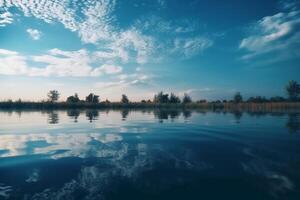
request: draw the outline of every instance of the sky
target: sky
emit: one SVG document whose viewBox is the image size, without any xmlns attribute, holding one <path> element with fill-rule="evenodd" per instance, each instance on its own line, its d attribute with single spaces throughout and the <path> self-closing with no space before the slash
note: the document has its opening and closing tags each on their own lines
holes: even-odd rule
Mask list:
<svg viewBox="0 0 300 200">
<path fill-rule="evenodd" d="M 36 101 L 46 99 L 48 90 L 57 89 L 61 94 L 61 101 L 77 92 L 82 99 L 92 92 L 98 94 L 101 100 L 119 101 L 121 94 L 127 94 L 130 100 L 152 99 L 154 94 L 160 91 L 171 92 L 181 96 L 187 92 L 194 100 L 205 99 L 211 100 L 222 99 L 230 99 L 238 90 L 246 98 L 250 96 L 286 96 L 284 88 L 289 80 L 300 81 L 300 0 L 229 0 L 223 1 L 211 0 L 82 0 L 0 0 L 0 100 L 19 99 Z"/>
</svg>

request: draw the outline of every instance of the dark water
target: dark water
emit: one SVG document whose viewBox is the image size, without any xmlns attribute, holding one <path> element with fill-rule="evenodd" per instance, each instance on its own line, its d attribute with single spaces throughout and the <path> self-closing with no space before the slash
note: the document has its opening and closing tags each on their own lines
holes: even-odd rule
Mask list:
<svg viewBox="0 0 300 200">
<path fill-rule="evenodd" d="M 0 199 L 39 199 L 43 200 L 52 199 L 98 199 L 112 200 L 119 199 L 139 200 L 144 199 L 237 199 L 241 200 L 274 199 L 300 199 L 300 115 L 296 113 L 241 113 L 175 111 L 101 111 L 91 110 L 85 111 L 71 110 L 69 111 L 30 112 L 0 112 Z"/>
</svg>

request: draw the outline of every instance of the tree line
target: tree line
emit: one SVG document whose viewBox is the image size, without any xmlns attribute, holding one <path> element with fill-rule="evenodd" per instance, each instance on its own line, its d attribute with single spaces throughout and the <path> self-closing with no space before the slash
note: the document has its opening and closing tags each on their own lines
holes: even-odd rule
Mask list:
<svg viewBox="0 0 300 200">
<path fill-rule="evenodd" d="M 153 100 L 147 99 L 149 100 L 142 100 L 141 103 L 152 103 L 169 104 L 167 103 L 177 104 L 184 103 L 184 104 L 188 103 L 192 103 L 192 99 L 189 95 L 185 93 L 182 99 L 178 96 L 173 93 L 169 94 L 161 92 L 160 92 L 154 96 Z M 76 92 L 74 95 L 67 97 L 66 102 L 69 103 L 100 103 L 100 96 L 93 93 L 90 93 L 87 97 L 86 95 L 85 100 L 81 100 Z M 48 98 L 48 102 L 53 102 L 51 103 L 58 102 L 58 101 L 60 97 L 60 93 L 56 90 L 52 90 L 48 92 L 47 96 Z M 128 95 L 122 94 L 120 102 L 126 104 L 131 102 L 129 100 L 127 96 Z M 110 101 L 106 99 L 103 103 L 110 103 Z"/>
<path fill-rule="evenodd" d="M 291 80 L 285 88 L 288 98 L 283 98 L 285 97 L 278 96 L 267 98 L 263 96 L 259 96 L 251 97 L 245 100 L 240 92 L 235 93 L 235 94 L 231 100 L 226 100 L 220 101 L 222 100 L 213 101 L 213 103 L 234 103 L 249 102 L 254 103 L 277 102 L 283 102 L 290 101 L 294 102 L 300 100 L 300 85 L 297 81 Z M 154 96 L 153 100 L 147 99 L 149 100 L 142 100 L 141 103 L 147 103 L 168 104 L 187 104 L 193 102 L 191 96 L 185 93 L 183 97 L 181 98 L 173 93 L 168 94 L 161 91 Z M 77 93 L 73 95 L 68 97 L 67 98 L 66 102 L 74 104 L 79 103 L 91 103 L 93 104 L 100 103 L 100 96 L 92 93 L 85 97 L 85 101 L 80 99 Z M 56 90 L 51 90 L 48 94 L 48 101 L 53 103 L 58 101 L 60 97 L 60 93 Z M 124 104 L 130 103 L 129 99 L 126 94 L 122 94 L 120 102 Z M 199 100 L 195 103 L 207 103 L 207 100 Z M 103 103 L 110 103 L 110 101 L 106 99 Z"/>
<path fill-rule="evenodd" d="M 178 95 L 173 93 L 167 94 L 169 93 L 160 92 L 154 95 L 153 99 L 143 100 L 139 102 L 130 101 L 126 94 L 122 94 L 119 102 L 114 102 L 112 103 L 108 100 L 100 101 L 100 96 L 93 93 L 91 93 L 83 99 L 80 99 L 77 93 L 71 96 L 67 97 L 66 101 L 60 103 L 65 105 L 80 106 L 91 106 L 100 104 L 109 106 L 112 105 L 116 106 L 135 105 L 139 105 L 144 107 L 148 105 L 160 105 L 160 104 L 173 106 L 182 105 L 199 105 L 214 104 L 214 105 L 227 103 L 238 104 L 243 102 L 248 103 L 256 103 L 279 102 L 300 102 L 300 85 L 297 81 L 289 81 L 285 88 L 286 93 L 287 97 L 278 96 L 267 98 L 263 96 L 258 96 L 252 97 L 245 99 L 240 92 L 236 92 L 233 97 L 229 100 L 224 100 L 208 101 L 204 99 L 195 101 L 192 100 L 191 96 L 185 93 L 181 99 Z M 19 105 L 19 107 L 29 106 L 33 107 L 35 106 L 31 104 L 39 104 L 39 106 L 52 104 L 54 106 L 59 101 L 61 94 L 56 90 L 52 90 L 48 92 L 46 101 L 38 102 L 24 102 L 20 99 L 16 101 L 9 100 L 0 102 L 0 107 L 13 107 L 13 105 Z"/>
<path fill-rule="evenodd" d="M 280 97 L 282 96 L 277 96 L 269 98 L 269 99 L 263 96 L 259 96 L 253 97 L 248 98 L 245 102 L 261 103 L 272 102 L 284 102 L 288 101 L 293 102 L 300 101 L 300 84 L 296 81 L 293 80 L 289 81 L 285 88 L 288 98 Z M 238 103 L 243 102 L 243 98 L 240 92 L 238 92 L 234 95 L 233 102 Z"/>
</svg>

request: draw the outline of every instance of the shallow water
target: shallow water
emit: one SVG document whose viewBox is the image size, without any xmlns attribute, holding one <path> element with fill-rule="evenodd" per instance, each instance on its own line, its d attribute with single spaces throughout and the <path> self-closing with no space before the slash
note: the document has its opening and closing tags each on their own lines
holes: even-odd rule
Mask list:
<svg viewBox="0 0 300 200">
<path fill-rule="evenodd" d="M 173 199 L 300 199 L 300 113 L 247 113 L 237 112 L 233 113 L 200 111 L 145 111 L 115 110 L 106 111 L 92 110 L 71 110 L 67 111 L 34 111 L 14 112 L 0 111 L 0 199 L 117 199 Z"/>
</svg>

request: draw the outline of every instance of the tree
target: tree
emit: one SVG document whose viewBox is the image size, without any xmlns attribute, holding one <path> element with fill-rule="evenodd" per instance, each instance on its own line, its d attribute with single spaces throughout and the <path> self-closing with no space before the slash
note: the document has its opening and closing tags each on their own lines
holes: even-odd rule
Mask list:
<svg viewBox="0 0 300 200">
<path fill-rule="evenodd" d="M 269 101 L 264 97 L 260 96 L 255 96 L 257 97 L 250 97 L 247 101 L 247 102 L 256 103 L 264 103 Z"/>
<path fill-rule="evenodd" d="M 271 97 L 270 100 L 270 102 L 283 102 L 287 100 L 283 97 L 277 96 L 273 97 Z"/>
<path fill-rule="evenodd" d="M 191 103 L 192 101 L 191 97 L 186 93 L 185 92 L 183 99 L 182 98 L 182 103 L 187 104 L 187 103 Z"/>
<path fill-rule="evenodd" d="M 237 92 L 234 96 L 234 101 L 235 103 L 239 103 L 243 101 L 243 100 L 242 96 L 240 92 Z"/>
<path fill-rule="evenodd" d="M 80 100 L 77 93 L 75 93 L 74 96 L 69 96 L 67 99 L 67 103 L 78 103 Z"/>
<path fill-rule="evenodd" d="M 128 97 L 124 94 L 122 94 L 121 104 L 122 103 L 126 104 L 130 102 L 129 101 Z"/>
<path fill-rule="evenodd" d="M 86 102 L 91 103 L 99 103 L 99 96 L 92 93 L 90 93 L 86 98 Z"/>
<path fill-rule="evenodd" d="M 58 101 L 58 100 L 60 96 L 59 92 L 56 90 L 52 90 L 48 92 L 47 97 L 48 95 L 48 100 L 53 103 L 54 102 Z"/>
<path fill-rule="evenodd" d="M 296 81 L 292 80 L 291 80 L 286 87 L 286 90 L 288 94 L 289 98 L 291 101 L 295 101 L 297 100 L 300 93 L 300 83 L 299 85 Z"/>
<path fill-rule="evenodd" d="M 169 102 L 172 103 L 180 103 L 181 102 L 180 98 L 173 93 L 170 94 Z"/>
<path fill-rule="evenodd" d="M 207 103 L 207 100 L 203 99 L 199 100 L 198 99 L 197 103 Z"/>
<path fill-rule="evenodd" d="M 169 97 L 168 96 L 170 95 L 166 94 L 162 93 L 164 92 L 159 92 L 158 94 L 154 96 L 154 102 L 157 103 L 168 103 L 169 101 Z"/>
</svg>

